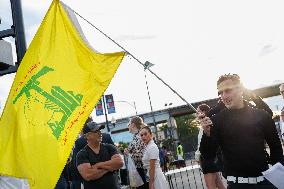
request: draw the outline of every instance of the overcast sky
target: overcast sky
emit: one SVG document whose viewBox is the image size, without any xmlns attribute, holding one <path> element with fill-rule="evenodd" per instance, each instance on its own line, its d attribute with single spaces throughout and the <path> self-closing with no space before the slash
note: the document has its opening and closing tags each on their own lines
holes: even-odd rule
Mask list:
<svg viewBox="0 0 284 189">
<path fill-rule="evenodd" d="M 245 86 L 252 89 L 275 83 L 284 80 L 283 68 L 284 56 L 284 6 L 283 1 L 239 0 L 234 1 L 226 0 L 203 1 L 189 0 L 146 0 L 142 1 L 130 0 L 106 0 L 102 1 L 94 0 L 65 0 L 64 3 L 68 5 L 116 40 L 129 51 L 139 58 L 142 62 L 149 61 L 155 64 L 153 70 L 190 102 L 216 97 L 216 81 L 219 75 L 225 73 L 238 73 L 241 77 Z M 143 68 L 133 59 L 126 57 L 120 67 L 106 93 L 114 95 L 115 101 L 123 101 L 136 102 L 138 113 L 150 111 L 149 103 L 146 88 Z M 40 1 L 36 0 L 22 0 L 27 44 L 29 45 L 52 0 Z M 165 108 L 163 104 L 172 102 L 174 107 L 184 103 L 151 74 L 148 74 L 149 86 L 154 110 Z M 101 52 L 108 52 L 119 51 L 121 50 L 100 34 L 83 20 L 79 19 L 81 25 L 89 41 L 95 49 Z M 0 15 L 3 19 L 0 30 L 8 28 L 12 25 L 9 0 L 0 0 Z M 3 108 L 13 79 L 13 75 L 0 77 L 0 101 Z M 117 113 L 110 116 L 118 118 L 135 113 L 135 109 L 125 103 L 116 102 Z M 94 118 L 98 121 L 103 121 L 103 117 Z"/>
</svg>

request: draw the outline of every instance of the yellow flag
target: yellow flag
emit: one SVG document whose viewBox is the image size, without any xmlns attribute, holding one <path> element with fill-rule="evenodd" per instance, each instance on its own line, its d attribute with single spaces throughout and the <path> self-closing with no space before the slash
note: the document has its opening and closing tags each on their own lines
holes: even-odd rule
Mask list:
<svg viewBox="0 0 284 189">
<path fill-rule="evenodd" d="M 109 84 L 120 64 L 125 54 L 124 52 L 103 54 L 94 51 L 89 46 L 80 32 L 80 28 L 72 16 L 67 7 L 57 0 L 54 0 L 51 5 L 44 19 L 22 61 L 9 94 L 7 102 L 0 121 L 0 175 L 14 176 L 21 178 L 28 178 L 31 189 L 50 189 L 54 188 L 70 153 L 74 142 L 85 121 L 92 111 L 95 105 Z"/>
</svg>

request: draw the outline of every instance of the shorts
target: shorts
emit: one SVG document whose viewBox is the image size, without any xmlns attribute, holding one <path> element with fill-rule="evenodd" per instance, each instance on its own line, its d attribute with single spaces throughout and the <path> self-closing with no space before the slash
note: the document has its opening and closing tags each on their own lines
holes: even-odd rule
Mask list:
<svg viewBox="0 0 284 189">
<path fill-rule="evenodd" d="M 200 162 L 200 164 L 203 174 L 212 173 L 220 172 L 221 169 L 220 168 L 216 159 L 201 159 Z"/>
</svg>

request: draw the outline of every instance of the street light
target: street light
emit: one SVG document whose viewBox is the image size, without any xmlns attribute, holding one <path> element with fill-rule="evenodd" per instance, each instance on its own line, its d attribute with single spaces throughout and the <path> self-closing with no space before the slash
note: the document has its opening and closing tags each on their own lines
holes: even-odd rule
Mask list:
<svg viewBox="0 0 284 189">
<path fill-rule="evenodd" d="M 107 114 L 106 105 L 106 101 L 105 103 L 106 99 L 105 101 L 105 96 L 103 93 L 102 99 L 103 107 L 106 121 L 106 125 L 108 133 L 110 134 L 110 130 L 109 126 L 108 122 L 109 123 Z"/>
<path fill-rule="evenodd" d="M 170 106 L 174 103 L 168 103 L 170 104 L 165 103 L 165 107 L 169 106 L 170 109 Z"/>
<path fill-rule="evenodd" d="M 173 103 L 165 103 L 165 107 L 167 108 L 169 115 L 169 124 L 170 138 L 170 139 L 174 138 L 172 137 L 173 133 L 172 131 L 173 129 L 172 130 L 171 116 L 169 111 L 170 107 Z"/>
<path fill-rule="evenodd" d="M 151 67 L 155 65 L 153 64 L 148 61 L 147 60 L 144 64 L 144 68 L 145 78 L 146 87 L 148 95 L 149 102 L 150 104 L 151 112 L 153 120 L 155 131 L 156 138 L 158 141 L 158 132 L 156 123 L 155 116 L 153 112 L 152 101 L 151 103 L 151 98 L 149 90 L 149 88 L 148 84 L 146 71 Z"/>
<path fill-rule="evenodd" d="M 169 107 L 173 105 L 173 103 L 165 103 L 165 107 L 167 108 L 169 115 L 168 126 L 170 134 L 170 142 L 171 140 L 169 147 L 170 150 L 173 151 L 175 150 L 176 146 L 174 142 L 175 137 L 173 136 L 174 134 L 173 124 L 176 125 L 174 124 L 176 123 L 172 123 L 172 119 L 169 109 L 171 108 Z"/>
<path fill-rule="evenodd" d="M 135 109 L 135 113 L 136 115 L 139 115 L 137 114 L 137 108 L 136 108 L 136 104 L 134 100 L 132 103 L 129 102 L 128 101 L 122 100 L 121 101 L 115 101 L 115 102 L 119 102 L 119 103 L 126 103 Z M 132 103 L 134 103 L 132 104 Z"/>
</svg>

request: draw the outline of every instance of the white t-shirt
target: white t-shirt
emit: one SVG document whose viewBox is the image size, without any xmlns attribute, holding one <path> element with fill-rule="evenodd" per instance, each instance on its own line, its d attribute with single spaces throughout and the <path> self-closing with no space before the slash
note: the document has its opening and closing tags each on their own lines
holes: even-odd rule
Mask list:
<svg viewBox="0 0 284 189">
<path fill-rule="evenodd" d="M 156 160 L 155 163 L 154 189 L 169 189 L 169 186 L 167 181 L 160 167 L 159 150 L 157 146 L 154 142 L 155 141 L 151 140 L 146 147 L 142 160 L 143 162 L 144 168 L 147 169 L 147 174 L 149 177 L 150 161 L 151 160 Z"/>
<path fill-rule="evenodd" d="M 146 147 L 144 154 L 142 159 L 144 168 L 148 170 L 149 170 L 150 166 L 150 161 L 151 159 L 155 159 L 156 160 L 155 163 L 155 168 L 160 168 L 160 167 L 159 150 L 157 146 L 154 142 L 155 141 L 151 140 Z"/>
</svg>

